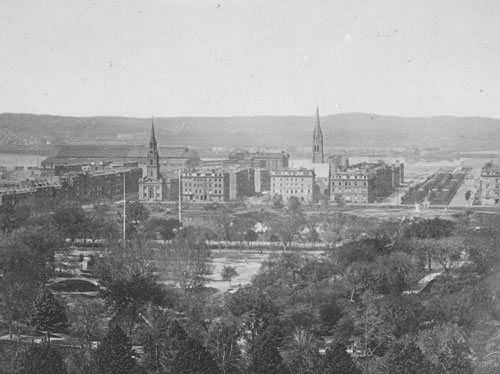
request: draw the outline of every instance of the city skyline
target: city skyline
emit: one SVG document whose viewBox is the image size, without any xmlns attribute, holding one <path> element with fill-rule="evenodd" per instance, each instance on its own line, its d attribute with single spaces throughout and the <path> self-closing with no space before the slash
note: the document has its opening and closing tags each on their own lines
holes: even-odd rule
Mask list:
<svg viewBox="0 0 500 374">
<path fill-rule="evenodd" d="M 77 116 L 95 116 L 106 115 L 148 117 L 153 113 L 159 117 L 184 116 L 293 115 L 311 115 L 318 104 L 323 115 L 352 112 L 362 112 L 411 117 L 423 117 L 439 115 L 475 116 L 500 118 L 500 67 L 496 62 L 500 57 L 500 25 L 495 19 L 500 3 L 493 1 L 383 1 L 290 1 L 286 3 L 241 0 L 196 2 L 192 0 L 174 0 L 137 3 L 130 1 L 97 1 L 71 2 L 57 0 L 36 2 L 22 1 L 0 1 L 0 41 L 5 48 L 0 55 L 0 111 Z"/>
</svg>

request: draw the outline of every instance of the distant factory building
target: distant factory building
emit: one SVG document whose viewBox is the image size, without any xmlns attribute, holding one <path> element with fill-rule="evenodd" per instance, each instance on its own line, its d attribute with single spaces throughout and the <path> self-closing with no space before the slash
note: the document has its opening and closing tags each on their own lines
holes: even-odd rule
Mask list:
<svg viewBox="0 0 500 374">
<path fill-rule="evenodd" d="M 68 145 L 60 146 L 54 155 L 42 161 L 41 166 L 44 170 L 45 174 L 50 174 L 55 175 L 57 166 L 66 165 L 90 164 L 101 165 L 107 165 L 114 162 L 125 164 L 132 162 L 136 162 L 140 167 L 146 169 L 148 148 L 144 147 L 122 145 L 90 144 L 88 145 Z M 196 153 L 183 146 L 175 147 L 170 147 L 158 146 L 158 150 L 161 155 L 159 162 L 160 172 L 164 174 L 181 169 L 183 170 L 197 167 L 200 163 L 200 159 Z"/>
</svg>

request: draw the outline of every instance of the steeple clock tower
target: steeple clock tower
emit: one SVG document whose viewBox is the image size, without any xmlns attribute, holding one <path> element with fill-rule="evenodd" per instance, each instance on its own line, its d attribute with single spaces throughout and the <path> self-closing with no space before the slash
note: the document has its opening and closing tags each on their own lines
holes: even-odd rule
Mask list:
<svg viewBox="0 0 500 374">
<path fill-rule="evenodd" d="M 313 164 L 318 163 L 324 163 L 323 142 L 323 136 L 322 131 L 320 125 L 319 113 L 319 109 L 317 106 L 316 117 L 316 125 L 314 129 L 313 136 L 313 149 L 312 160 Z"/>
<path fill-rule="evenodd" d="M 159 201 L 163 200 L 166 193 L 166 185 L 165 180 L 160 173 L 160 166 L 158 149 L 154 127 L 154 119 L 152 119 L 151 132 L 149 143 L 149 149 L 146 158 L 146 162 L 145 173 L 139 182 L 139 200 L 144 201 Z"/>
</svg>

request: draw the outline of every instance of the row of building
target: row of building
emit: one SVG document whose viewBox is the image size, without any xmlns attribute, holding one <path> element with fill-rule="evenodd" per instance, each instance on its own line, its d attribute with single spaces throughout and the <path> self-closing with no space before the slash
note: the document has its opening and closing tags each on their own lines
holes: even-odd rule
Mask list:
<svg viewBox="0 0 500 374">
<path fill-rule="evenodd" d="M 323 151 L 323 136 L 317 109 L 316 116 L 316 125 L 313 133 L 312 160 L 303 164 L 290 165 L 288 152 L 256 152 L 242 151 L 230 153 L 227 159 L 203 160 L 186 147 L 167 148 L 158 146 L 153 122 L 148 148 L 124 146 L 113 146 L 107 147 L 92 145 L 62 146 L 57 153 L 42 162 L 42 171 L 47 176 L 58 178 L 58 183 L 53 186 L 53 193 L 76 199 L 110 197 L 122 194 L 124 186 L 128 193 L 137 192 L 140 201 L 150 202 L 179 199 L 192 202 L 210 202 L 235 200 L 261 193 L 269 193 L 272 197 L 279 196 L 285 201 L 293 196 L 305 202 L 311 202 L 321 198 L 328 198 L 336 201 L 340 199 L 350 203 L 371 203 L 379 201 L 393 192 L 404 180 L 404 164 L 387 165 L 383 161 L 350 165 L 347 156 L 332 156 L 325 159 Z M 13 200 L 17 192 L 10 191 L 3 194 L 3 200 Z M 30 191 L 36 198 L 39 193 Z M 160 151 L 166 153 L 160 159 Z"/>
<path fill-rule="evenodd" d="M 15 204 L 23 200 L 34 199 L 63 198 L 79 200 L 88 200 L 104 198 L 111 198 L 123 194 L 124 188 L 127 193 L 138 193 L 138 182 L 142 175 L 142 168 L 138 167 L 137 164 L 127 167 L 115 163 L 114 165 L 104 165 L 98 166 L 90 165 L 86 165 L 78 171 L 71 171 L 58 176 L 53 177 L 48 181 L 27 181 L 23 183 L 21 187 L 13 187 L 0 189 L 0 204 Z"/>
</svg>

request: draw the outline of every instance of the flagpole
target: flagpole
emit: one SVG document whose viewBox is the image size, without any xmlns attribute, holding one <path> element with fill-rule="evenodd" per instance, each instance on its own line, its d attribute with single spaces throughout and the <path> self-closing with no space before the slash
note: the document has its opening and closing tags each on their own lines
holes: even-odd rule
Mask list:
<svg viewBox="0 0 500 374">
<path fill-rule="evenodd" d="M 178 213 L 178 218 L 179 222 L 182 222 L 182 182 L 181 169 L 179 164 L 178 171 L 179 184 L 178 199 L 178 206 L 179 204 Z"/>
<path fill-rule="evenodd" d="M 126 194 L 125 175 L 125 169 L 123 172 L 123 248 L 126 249 Z"/>
</svg>

